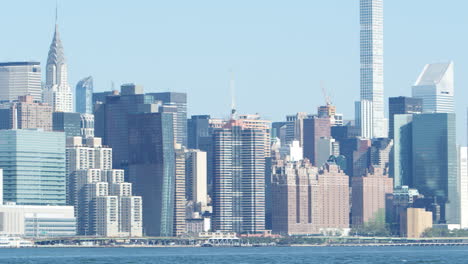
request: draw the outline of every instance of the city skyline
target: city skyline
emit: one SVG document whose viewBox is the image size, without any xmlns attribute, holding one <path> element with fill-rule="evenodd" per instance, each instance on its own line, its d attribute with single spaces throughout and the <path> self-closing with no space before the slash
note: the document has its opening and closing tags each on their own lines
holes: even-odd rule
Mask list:
<svg viewBox="0 0 468 264">
<path fill-rule="evenodd" d="M 94 75 L 96 91 L 110 90 L 112 80 L 117 88 L 124 82 L 133 82 L 144 85 L 147 92 L 172 91 L 189 92 L 189 114 L 209 113 L 214 116 L 225 117 L 230 113 L 229 72 L 230 67 L 236 72 L 236 90 L 239 113 L 259 112 L 269 120 L 279 120 L 286 113 L 291 114 L 302 111 L 313 112 L 316 107 L 324 103 L 319 86 L 320 79 L 324 81 L 326 88 L 333 91 L 333 102 L 348 120 L 353 118 L 354 104 L 346 98 L 359 99 L 359 1 L 329 1 L 315 5 L 300 0 L 295 5 L 283 5 L 274 2 L 264 6 L 262 2 L 249 5 L 249 10 L 244 10 L 245 2 L 240 2 L 235 5 L 221 4 L 195 6 L 189 3 L 182 8 L 160 3 L 143 3 L 132 5 L 121 3 L 93 3 L 93 10 L 89 10 L 86 3 L 71 3 L 59 2 L 59 22 L 61 37 L 67 52 L 71 87 L 88 75 Z M 424 65 L 428 63 L 454 61 L 456 67 L 455 84 L 457 95 L 462 95 L 456 102 L 458 142 L 463 144 L 465 132 L 464 120 L 466 103 L 462 102 L 464 83 L 468 83 L 460 72 L 468 67 L 468 60 L 461 51 L 466 41 L 454 33 L 466 23 L 453 15 L 445 15 L 449 10 L 457 12 L 461 8 L 453 8 L 457 1 L 449 1 L 441 7 L 427 4 L 424 14 L 414 14 L 417 6 L 423 2 L 418 0 L 410 3 L 395 1 L 385 3 L 385 98 L 400 95 L 411 96 L 411 88 Z M 24 11 L 29 18 L 36 21 L 34 30 L 21 22 L 5 32 L 14 41 L 0 44 L 7 53 L 0 56 L 3 61 L 39 60 L 45 73 L 45 58 L 43 50 L 48 48 L 52 36 L 55 14 L 55 0 L 48 3 L 30 3 L 34 8 Z M 267 103 L 259 105 L 252 102 L 256 96 L 274 91 L 278 94 L 284 89 L 296 93 L 305 93 L 310 98 L 298 98 L 293 104 L 282 101 L 282 96 L 270 96 Z M 209 109 L 203 102 L 203 94 L 209 92 L 219 99 Z M 14 15 L 22 7 L 21 0 L 6 6 Z M 87 19 L 83 20 L 75 15 L 87 12 Z M 276 110 L 276 104 L 283 104 L 285 111 Z M 258 12 L 264 8 L 263 19 L 258 19 Z M 238 21 L 235 14 L 242 15 L 245 21 Z M 144 10 L 153 11 L 160 16 L 149 16 L 149 12 Z M 134 64 L 142 65 L 138 69 L 127 66 Z M 432 38 L 432 31 L 437 32 L 438 38 Z M 98 55 L 102 57 L 102 61 L 93 59 Z M 124 8 L 127 19 L 122 20 Z M 404 3 L 405 9 L 397 8 Z M 443 16 L 444 20 L 432 19 Z M 28 42 L 38 43 L 32 47 Z M 323 19 L 328 23 L 318 23 Z M 140 19 L 129 19 L 134 16 Z"/>
</svg>

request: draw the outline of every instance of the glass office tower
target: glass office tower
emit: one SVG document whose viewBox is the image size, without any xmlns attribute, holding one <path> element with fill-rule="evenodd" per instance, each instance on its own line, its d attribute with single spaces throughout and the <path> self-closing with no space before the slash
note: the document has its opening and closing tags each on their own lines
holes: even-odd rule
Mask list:
<svg viewBox="0 0 468 264">
<path fill-rule="evenodd" d="M 455 113 L 433 113 L 425 114 L 413 115 L 412 135 L 413 157 L 413 187 L 419 190 L 425 197 L 435 197 L 441 208 L 441 222 L 448 224 L 460 224 L 460 195 L 458 189 L 459 182 L 457 175 L 457 155 L 456 142 L 455 117 Z"/>
<path fill-rule="evenodd" d="M 3 168 L 4 178 L 4 202 L 14 202 L 19 205 L 65 205 L 66 201 L 65 169 L 66 165 L 65 156 L 65 134 L 61 132 L 51 132 L 34 129 L 26 129 L 22 130 L 0 130 L 0 168 Z"/>
</svg>

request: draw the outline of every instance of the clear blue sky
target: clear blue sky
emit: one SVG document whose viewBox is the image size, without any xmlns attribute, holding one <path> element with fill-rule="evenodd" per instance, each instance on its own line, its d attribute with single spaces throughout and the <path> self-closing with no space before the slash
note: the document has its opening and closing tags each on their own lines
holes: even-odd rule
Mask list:
<svg viewBox="0 0 468 264">
<path fill-rule="evenodd" d="M 111 81 L 118 87 L 121 83 L 132 82 L 144 85 L 146 91 L 180 91 L 189 93 L 189 114 L 209 114 L 220 117 L 228 116 L 230 106 L 229 69 L 235 72 L 238 110 L 242 113 L 259 113 L 273 121 L 282 120 L 285 115 L 301 111 L 315 113 L 317 106 L 324 103 L 319 81 L 325 82 L 326 88 L 333 91 L 333 102 L 348 120 L 354 117 L 353 102 L 359 98 L 359 0 L 293 0 L 289 1 L 269 0 L 247 0 L 225 1 L 213 0 L 159 1 L 126 0 L 114 1 L 81 0 L 77 1 L 59 1 L 59 26 L 69 66 L 69 80 L 73 87 L 80 78 L 90 75 L 94 77 L 96 91 L 109 90 Z M 468 1 L 456 0 L 385 0 L 385 97 L 411 94 L 410 87 L 426 63 L 454 60 L 455 64 L 455 84 L 458 142 L 466 144 L 466 112 L 468 92 L 468 48 Z M 54 28 L 55 0 L 16 0 L 2 2 L 0 61 L 38 60 L 44 65 Z"/>
</svg>

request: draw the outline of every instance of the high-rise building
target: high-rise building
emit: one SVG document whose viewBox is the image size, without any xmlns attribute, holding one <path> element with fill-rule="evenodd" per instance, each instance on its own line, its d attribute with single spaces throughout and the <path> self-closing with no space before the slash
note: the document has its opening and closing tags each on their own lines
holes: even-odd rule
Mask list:
<svg viewBox="0 0 468 264">
<path fill-rule="evenodd" d="M 17 100 L 19 96 L 23 96 L 28 95 L 32 96 L 34 101 L 42 102 L 41 73 L 40 62 L 7 62 L 5 63 L 0 63 L 0 101 L 10 101 Z"/>
<path fill-rule="evenodd" d="M 316 234 L 329 229 L 341 230 L 349 227 L 349 177 L 342 172 L 336 164 L 328 163 L 320 170 L 312 165 L 308 160 L 293 162 L 286 162 L 273 167 L 272 192 L 273 206 L 272 210 L 273 226 L 273 232 L 294 235 Z"/>
<path fill-rule="evenodd" d="M 186 154 L 186 199 L 189 201 L 193 201 L 196 207 L 196 211 L 203 212 L 208 204 L 207 175 L 207 153 L 203 151 L 198 150 L 188 149 L 185 154 Z"/>
<path fill-rule="evenodd" d="M 371 147 L 369 151 L 369 157 L 370 165 L 375 167 L 379 167 L 385 169 L 389 169 L 390 165 L 391 157 L 392 150 L 394 145 L 392 139 L 386 138 L 376 138 L 372 139 Z"/>
<path fill-rule="evenodd" d="M 318 142 L 321 137 L 331 138 L 330 119 L 328 118 L 320 118 L 316 116 L 312 116 L 314 117 L 307 118 L 303 120 L 303 145 L 304 157 L 310 160 L 313 165 L 317 166 L 318 148 Z"/>
<path fill-rule="evenodd" d="M 259 233 L 265 231 L 265 162 L 266 158 L 265 147 L 265 135 L 266 131 L 260 127 L 253 128 L 241 119 L 238 120 L 232 119 L 223 128 L 214 130 L 214 167 L 213 210 L 213 225 L 215 230 L 225 232 L 250 233 Z"/>
<path fill-rule="evenodd" d="M 393 97 L 389 98 L 389 133 L 388 137 L 394 139 L 394 115 L 399 114 L 417 114 L 422 113 L 422 98 L 418 98 L 399 96 L 401 97 Z"/>
<path fill-rule="evenodd" d="M 423 114 L 413 115 L 412 130 L 412 150 L 413 172 L 412 187 L 418 189 L 420 193 L 427 197 L 431 197 L 435 198 L 441 209 L 441 222 L 448 224 L 460 224 L 460 201 L 457 160 L 455 117 L 455 113 L 434 113 L 430 114 Z"/>
<path fill-rule="evenodd" d="M 460 200 L 460 229 L 464 229 L 468 228 L 468 147 L 458 147 L 458 176 L 460 184 L 459 186 Z"/>
<path fill-rule="evenodd" d="M 169 105 L 175 106 L 175 118 L 174 127 L 176 143 L 180 144 L 183 146 L 187 146 L 187 93 L 165 92 L 159 93 L 148 93 L 153 96 L 155 100 L 162 101 L 163 105 L 171 106 Z"/>
<path fill-rule="evenodd" d="M 338 143 L 335 139 L 328 137 L 322 137 L 318 139 L 317 144 L 317 158 L 316 156 L 317 163 L 317 167 L 321 167 L 322 166 L 329 160 L 330 156 L 336 156 L 336 157 L 340 155 L 340 150 L 339 141 Z"/>
<path fill-rule="evenodd" d="M 351 177 L 357 177 L 365 175 L 370 163 L 369 150 L 371 146 L 371 139 L 355 138 L 348 138 L 350 139 L 345 139 L 340 142 L 340 154 L 346 157 L 346 166 L 345 173 Z"/>
<path fill-rule="evenodd" d="M 336 113 L 336 106 L 327 103 L 327 105 L 323 106 L 319 106 L 317 112 L 318 117 L 322 118 L 326 117 L 330 118 L 330 122 L 331 126 L 343 126 L 343 114 Z"/>
<path fill-rule="evenodd" d="M 85 138 L 94 137 L 94 126 L 95 124 L 94 119 L 94 115 L 92 114 L 80 114 L 80 135 Z"/>
<path fill-rule="evenodd" d="M 138 114 L 132 114 L 128 119 L 128 154 L 129 158 L 128 167 L 130 181 L 133 185 L 135 195 L 143 196 L 143 220 L 145 235 L 150 236 L 174 236 L 174 214 L 176 190 L 176 158 L 174 146 L 173 121 L 173 114 L 163 113 L 140 113 Z M 185 198 L 185 189 L 183 194 Z"/>
<path fill-rule="evenodd" d="M 413 186 L 413 149 L 413 139 L 412 128 L 413 114 L 398 114 L 393 116 L 394 124 L 393 137 L 394 143 L 392 163 L 390 170 L 390 174 L 393 175 L 395 187 L 408 186 Z"/>
<path fill-rule="evenodd" d="M 374 137 L 374 128 L 373 121 L 374 119 L 373 102 L 369 100 L 363 100 L 355 102 L 355 109 L 356 125 L 360 130 L 360 131 L 359 135 L 363 138 L 370 139 Z"/>
<path fill-rule="evenodd" d="M 143 227 L 142 216 L 142 197 L 132 195 L 132 184 L 124 181 L 124 170 L 118 170 L 86 169 L 84 170 L 78 170 L 71 174 L 70 181 L 71 191 L 75 193 L 76 199 L 73 204 L 77 213 L 78 219 L 78 226 L 77 230 L 79 235 L 91 236 L 118 237 L 138 237 L 142 236 Z"/>
<path fill-rule="evenodd" d="M 208 138 L 211 139 L 212 133 L 210 125 L 210 121 L 211 117 L 208 115 L 194 115 L 189 119 L 187 119 L 188 135 L 188 149 L 200 149 L 200 145 L 202 145 L 204 140 Z"/>
<path fill-rule="evenodd" d="M 371 222 L 385 224 L 386 208 L 386 196 L 393 193 L 393 180 L 384 173 L 384 169 L 380 168 L 375 168 L 371 166 L 369 171 L 365 176 L 357 177 L 353 177 L 351 181 L 352 183 L 352 209 L 351 213 L 352 219 L 352 225 L 356 227 L 362 226 L 363 224 Z"/>
<path fill-rule="evenodd" d="M 186 206 L 187 202 L 186 197 L 186 161 L 185 150 L 178 144 L 176 144 L 175 155 L 175 178 L 174 189 L 175 187 L 174 196 L 174 206 L 173 235 L 178 236 L 182 235 L 186 233 L 185 226 L 186 228 L 185 218 L 186 220 Z"/>
<path fill-rule="evenodd" d="M 104 104 L 100 104 L 97 112 L 95 112 L 95 135 L 102 138 L 104 143 L 113 149 L 113 167 L 119 169 L 125 169 L 128 167 L 129 157 L 129 120 L 129 114 L 149 112 L 158 112 L 159 105 L 153 104 L 154 100 L 152 96 L 144 94 L 143 87 L 133 84 L 125 84 L 121 86 L 121 94 L 115 93 L 111 95 L 106 95 Z"/>
<path fill-rule="evenodd" d="M 360 0 L 360 52 L 361 76 L 360 80 L 361 86 L 360 92 L 361 104 L 361 124 L 367 132 L 361 135 L 366 138 L 373 138 L 386 137 L 387 135 L 385 124 L 384 107 L 384 73 L 383 50 L 383 0 Z M 370 111 L 363 111 L 365 108 L 361 101 L 369 101 L 371 104 L 366 104 Z M 372 113 L 372 115 L 363 115 L 362 112 Z"/>
<path fill-rule="evenodd" d="M 422 99 L 422 109 L 424 113 L 454 113 L 454 69 L 453 62 L 441 63 L 427 64 L 420 75 L 412 88 L 412 95 L 413 97 Z"/>
<path fill-rule="evenodd" d="M 76 98 L 76 111 L 83 114 L 92 114 L 93 112 L 93 80 L 92 76 L 89 76 L 79 81 L 76 86 L 76 92 L 75 90 Z"/>
<path fill-rule="evenodd" d="M 47 103 L 52 106 L 54 112 L 73 112 L 73 106 L 72 91 L 68 81 L 68 70 L 63 47 L 58 30 L 58 24 L 56 24 L 55 29 L 54 36 L 49 50 L 46 68 L 46 81 L 43 93 L 43 102 Z"/>
<path fill-rule="evenodd" d="M 66 205 L 65 137 L 65 133 L 44 131 L 29 129 L 23 129 L 21 130 L 0 130 L 0 166 L 3 170 L 3 178 L 4 202 L 14 202 L 19 205 Z"/>
<path fill-rule="evenodd" d="M 2 105 L 7 109 L 0 109 L 4 112 L 5 124 L 0 126 L 0 129 L 41 129 L 45 131 L 52 131 L 52 108 L 48 104 L 44 104 L 36 101 L 33 101 L 33 97 L 29 95 L 25 96 L 20 96 L 17 101 L 9 102 Z"/>
<path fill-rule="evenodd" d="M 81 126 L 81 115 L 80 113 L 68 112 L 53 112 L 52 115 L 52 125 L 53 131 L 65 132 L 66 137 L 73 137 L 80 136 L 82 135 Z"/>
</svg>

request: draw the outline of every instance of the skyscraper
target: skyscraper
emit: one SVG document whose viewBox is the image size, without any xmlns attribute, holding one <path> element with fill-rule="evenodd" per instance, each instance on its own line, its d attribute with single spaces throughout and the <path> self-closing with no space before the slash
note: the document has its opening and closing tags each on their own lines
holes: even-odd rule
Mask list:
<svg viewBox="0 0 468 264">
<path fill-rule="evenodd" d="M 413 178 L 413 141 L 412 127 L 413 115 L 411 114 L 398 114 L 393 116 L 394 124 L 394 131 L 393 133 L 394 145 L 392 162 L 390 170 L 390 173 L 393 174 L 394 182 L 395 187 L 409 186 L 413 186 L 412 182 Z"/>
<path fill-rule="evenodd" d="M 173 118 L 172 114 L 164 113 L 139 113 L 131 115 L 128 119 L 128 152 L 129 159 L 128 168 L 130 181 L 133 185 L 135 195 L 142 196 L 143 201 L 143 222 L 145 235 L 150 236 L 173 236 L 175 229 L 174 216 L 176 204 L 176 156 L 174 147 Z M 185 198 L 185 188 L 182 194 Z M 179 159 L 178 165 L 181 164 Z"/>
<path fill-rule="evenodd" d="M 265 231 L 265 133 L 267 132 L 259 128 L 249 128 L 240 120 L 231 119 L 223 128 L 215 130 L 213 138 L 214 142 L 214 174 L 213 203 L 213 221 L 214 229 L 218 231 L 244 233 L 259 233 Z"/>
<path fill-rule="evenodd" d="M 28 95 L 32 96 L 34 101 L 41 102 L 42 100 L 41 75 L 40 62 L 7 62 L 5 63 L 0 63 L 0 101 L 10 101 L 17 100 L 19 96 L 23 96 Z"/>
<path fill-rule="evenodd" d="M 83 114 L 92 114 L 93 112 L 93 80 L 92 76 L 89 76 L 79 81 L 76 86 L 76 92 L 75 90 L 76 98 L 76 111 Z"/>
<path fill-rule="evenodd" d="M 43 101 L 52 106 L 54 112 L 73 112 L 73 104 L 71 87 L 68 82 L 68 70 L 63 47 L 58 30 L 58 24 L 56 24 L 54 35 L 50 48 L 47 61 L 46 70 L 46 81 L 43 93 Z"/>
<path fill-rule="evenodd" d="M 424 113 L 454 113 L 454 69 L 453 62 L 443 63 L 426 64 L 423 70 L 412 88 L 412 95 L 413 97 L 422 99 L 423 109 Z"/>
<path fill-rule="evenodd" d="M 364 176 L 352 177 L 352 225 L 358 227 L 369 222 L 373 222 L 383 224 L 385 223 L 386 209 L 386 195 L 393 193 L 393 180 L 383 173 L 386 171 L 382 168 L 378 168 L 370 167 L 370 171 Z"/>
<path fill-rule="evenodd" d="M 441 222 L 449 224 L 460 224 L 460 205 L 459 186 L 457 166 L 456 132 L 455 127 L 455 113 L 433 113 L 431 114 L 423 114 L 413 115 L 412 130 L 412 134 L 413 180 L 412 178 L 413 187 L 426 197 L 435 197 L 441 209 Z"/>
<path fill-rule="evenodd" d="M 3 180 L 4 202 L 14 202 L 20 205 L 66 205 L 65 144 L 65 134 L 60 132 L 52 132 L 30 129 L 23 129 L 19 130 L 0 130 L 0 166 L 3 170 Z"/>
<path fill-rule="evenodd" d="M 361 101 L 366 100 L 371 102 L 370 106 L 372 115 L 362 115 L 361 124 L 370 127 L 369 131 L 372 133 L 369 138 L 382 137 L 387 137 L 384 112 L 384 75 L 383 52 L 383 0 L 360 0 L 360 49 L 361 79 L 360 77 L 361 88 L 360 95 Z"/>
<path fill-rule="evenodd" d="M 7 109 L 1 109 L 0 111 L 4 112 L 5 123 L 4 125 L 0 125 L 0 129 L 42 129 L 45 131 L 52 131 L 52 109 L 50 105 L 41 103 L 33 100 L 34 98 L 29 95 L 25 96 L 20 96 L 17 101 L 6 103 L 4 104 Z"/>
<path fill-rule="evenodd" d="M 81 136 L 81 115 L 80 113 L 68 112 L 54 112 L 52 115 L 52 123 L 53 131 L 56 131 L 65 132 L 66 137 L 70 137 Z"/>
<path fill-rule="evenodd" d="M 162 101 L 163 105 L 167 105 L 167 106 L 171 105 L 176 107 L 175 111 L 175 129 L 174 129 L 176 137 L 176 143 L 180 144 L 183 146 L 187 146 L 187 93 L 165 92 L 159 93 L 148 93 L 153 96 L 155 100 Z"/>
<path fill-rule="evenodd" d="M 422 98 L 418 98 L 399 96 L 401 97 L 393 97 L 389 98 L 389 133 L 388 137 L 394 139 L 394 115 L 399 114 L 415 114 L 422 113 Z"/>
<path fill-rule="evenodd" d="M 312 116 L 314 117 L 307 118 L 303 120 L 303 144 L 304 158 L 309 159 L 314 166 L 321 166 L 318 164 L 318 142 L 321 137 L 331 138 L 330 118 L 326 117 L 327 118 L 320 118 L 316 116 Z"/>
</svg>

